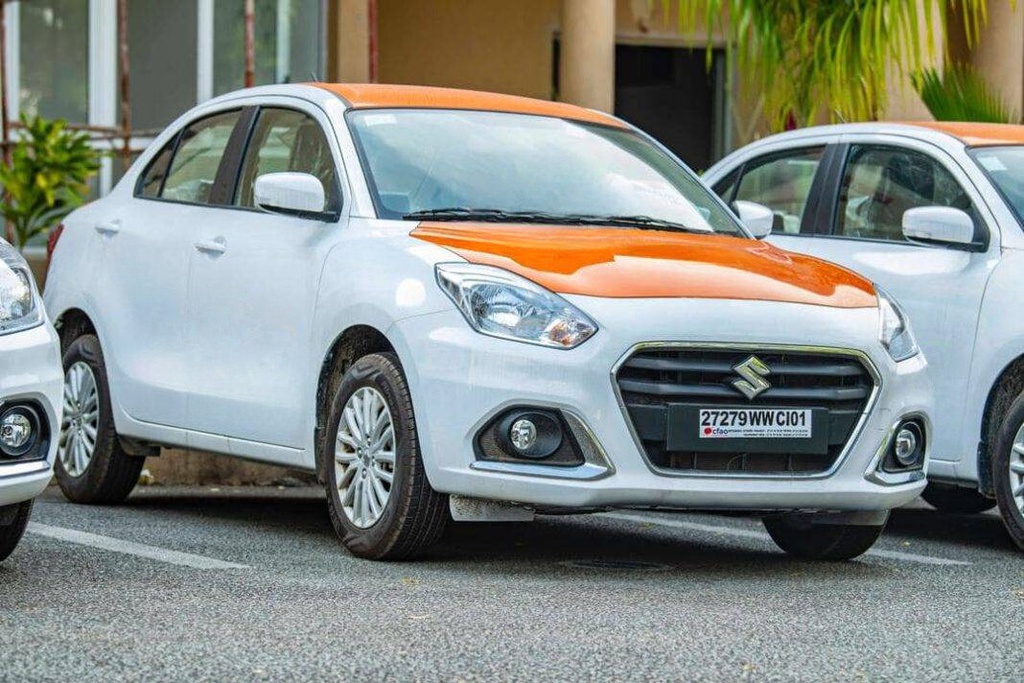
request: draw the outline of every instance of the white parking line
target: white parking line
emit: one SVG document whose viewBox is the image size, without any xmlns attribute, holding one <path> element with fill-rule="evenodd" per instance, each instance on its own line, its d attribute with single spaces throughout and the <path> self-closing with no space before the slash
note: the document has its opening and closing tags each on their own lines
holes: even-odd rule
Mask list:
<svg viewBox="0 0 1024 683">
<path fill-rule="evenodd" d="M 109 551 L 122 553 L 159 561 L 175 565 L 203 569 L 248 569 L 247 565 L 232 563 L 203 556 L 180 552 L 65 528 L 30 522 L 26 531 L 41 536 Z"/>
<path fill-rule="evenodd" d="M 638 514 L 612 512 L 598 513 L 607 518 L 644 524 L 650 524 L 720 535 L 761 540 L 771 542 L 771 538 L 767 533 L 753 530 L 721 525 L 713 525 L 669 519 Z M 871 549 L 864 555 L 886 559 L 938 566 L 971 566 L 971 562 L 936 557 L 898 551 Z"/>
</svg>

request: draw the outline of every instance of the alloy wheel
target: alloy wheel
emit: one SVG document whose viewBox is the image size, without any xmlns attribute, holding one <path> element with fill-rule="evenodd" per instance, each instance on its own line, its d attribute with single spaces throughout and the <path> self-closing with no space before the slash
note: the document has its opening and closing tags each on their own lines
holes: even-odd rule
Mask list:
<svg viewBox="0 0 1024 683">
<path fill-rule="evenodd" d="M 374 387 L 360 387 L 349 397 L 342 412 L 335 448 L 335 479 L 343 511 L 352 524 L 360 528 L 368 528 L 379 520 L 389 500 L 395 469 L 395 436 L 393 420 L 384 396 Z"/>
<path fill-rule="evenodd" d="M 88 364 L 78 360 L 66 371 L 63 392 L 63 414 L 59 441 L 58 456 L 67 474 L 73 477 L 81 476 L 87 468 L 94 454 L 99 423 L 99 406 L 97 385 L 95 375 Z"/>
<path fill-rule="evenodd" d="M 1022 425 L 1015 436 L 1008 462 L 1010 489 L 1014 502 L 1020 512 L 1024 515 L 1024 425 Z"/>
</svg>

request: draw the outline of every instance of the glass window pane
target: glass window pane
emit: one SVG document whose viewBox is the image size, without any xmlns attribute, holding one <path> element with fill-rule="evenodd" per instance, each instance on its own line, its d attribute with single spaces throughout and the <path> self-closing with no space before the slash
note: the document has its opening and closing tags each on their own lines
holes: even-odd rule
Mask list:
<svg viewBox="0 0 1024 683">
<path fill-rule="evenodd" d="M 749 162 L 741 179 L 734 199 L 755 202 L 771 208 L 775 215 L 773 232 L 792 234 L 799 233 L 803 215 L 812 184 L 824 152 L 824 146 L 815 148 L 796 150 Z"/>
<path fill-rule="evenodd" d="M 137 132 L 155 131 L 163 128 L 185 111 L 196 104 L 197 90 L 197 33 L 198 17 L 197 0 L 128 0 L 128 32 L 131 112 L 132 126 Z"/>
<path fill-rule="evenodd" d="M 855 146 L 851 152 L 842 183 L 836 233 L 841 236 L 894 241 L 905 241 L 902 226 L 903 213 L 912 208 L 927 206 L 951 206 L 971 213 L 973 209 L 968 195 L 947 170 L 937 161 L 922 153 L 893 147 Z"/>
<path fill-rule="evenodd" d="M 320 75 L 320 62 L 323 51 L 322 38 L 323 16 L 321 0 L 255 0 L 254 14 L 255 52 L 255 81 L 256 85 L 289 82 L 302 82 L 312 80 L 313 74 Z M 242 88 L 244 84 L 245 61 L 244 48 L 244 0 L 218 0 L 214 7 L 214 94 L 221 94 Z"/>
<path fill-rule="evenodd" d="M 241 113 L 236 111 L 213 116 L 195 123 L 183 132 L 161 195 L 164 199 L 201 204 L 208 203 L 220 163 L 231 134 Z"/>
<path fill-rule="evenodd" d="M 37 0 L 20 3 L 19 25 L 20 103 L 21 111 L 50 118 L 62 118 L 77 124 L 88 123 L 88 3 L 81 0 Z"/>
<path fill-rule="evenodd" d="M 254 207 L 253 187 L 256 179 L 262 174 L 287 171 L 309 173 L 317 177 L 323 184 L 329 207 L 335 207 L 336 190 L 335 169 L 329 145 L 322 129 L 314 119 L 298 111 L 279 109 L 266 109 L 261 112 L 247 152 L 234 202 L 239 206 Z"/>
<path fill-rule="evenodd" d="M 138 195 L 146 197 L 160 197 L 164 180 L 167 176 L 176 139 L 172 139 L 149 164 L 138 187 Z M 123 162 L 119 157 L 114 164 L 119 171 L 123 166 Z M 124 171 L 117 175 L 115 182 L 123 175 Z"/>
</svg>

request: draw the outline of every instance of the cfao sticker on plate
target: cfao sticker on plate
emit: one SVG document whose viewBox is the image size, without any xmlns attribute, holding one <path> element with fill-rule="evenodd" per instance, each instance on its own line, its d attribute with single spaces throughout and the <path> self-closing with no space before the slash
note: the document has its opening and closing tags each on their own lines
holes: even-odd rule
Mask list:
<svg viewBox="0 0 1024 683">
<path fill-rule="evenodd" d="M 704 439 L 736 438 L 781 439 L 812 438 L 812 409 L 745 408 L 707 409 L 701 408 L 698 413 L 699 419 L 699 438 Z"/>
</svg>

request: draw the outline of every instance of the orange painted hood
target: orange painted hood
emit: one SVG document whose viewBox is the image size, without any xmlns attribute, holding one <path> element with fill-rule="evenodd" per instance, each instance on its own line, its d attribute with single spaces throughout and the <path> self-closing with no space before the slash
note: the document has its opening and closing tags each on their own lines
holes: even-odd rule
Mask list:
<svg viewBox="0 0 1024 683">
<path fill-rule="evenodd" d="M 815 258 L 780 250 L 765 242 L 722 236 L 617 228 L 479 223 L 423 223 L 411 232 L 411 236 L 449 249 L 470 262 L 500 267 L 523 276 L 557 293 L 616 298 L 703 298 L 774 301 L 844 308 L 862 308 L 878 306 L 872 283 L 846 269 Z"/>
</svg>

